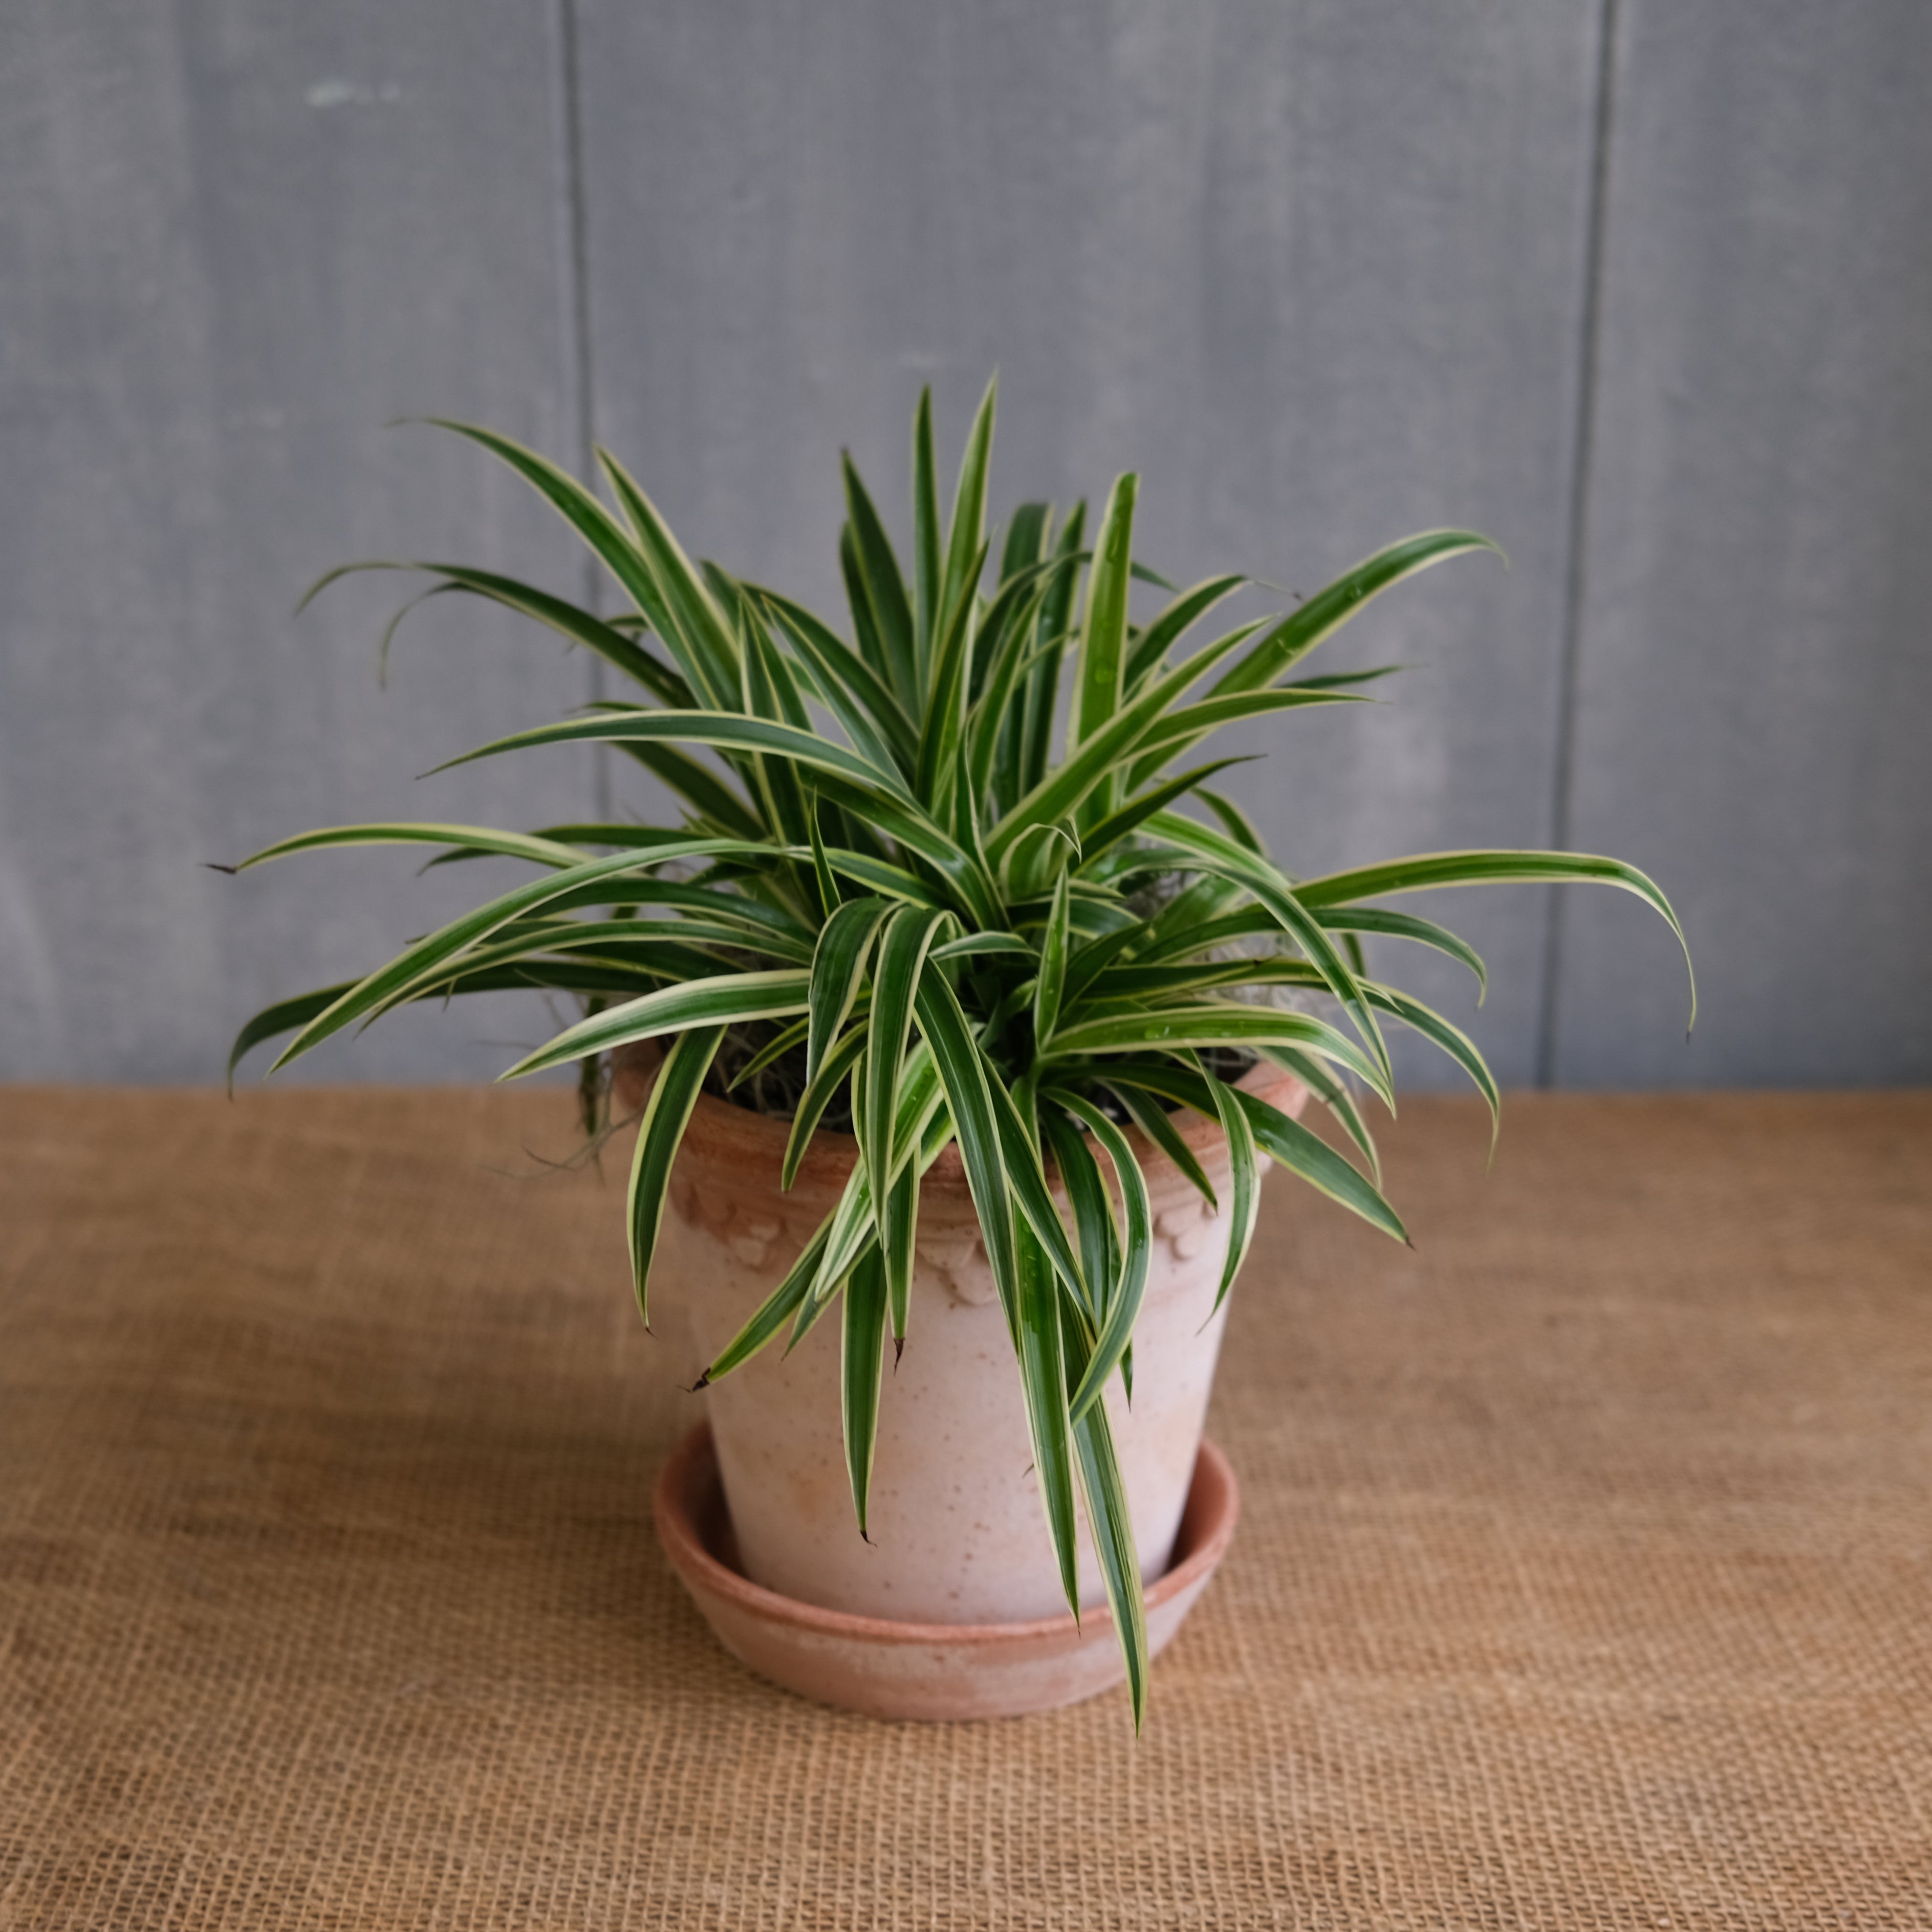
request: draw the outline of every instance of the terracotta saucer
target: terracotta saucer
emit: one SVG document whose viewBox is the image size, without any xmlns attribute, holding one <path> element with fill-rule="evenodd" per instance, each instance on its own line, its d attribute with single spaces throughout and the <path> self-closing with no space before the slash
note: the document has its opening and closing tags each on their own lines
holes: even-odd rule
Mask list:
<svg viewBox="0 0 1932 1932">
<path fill-rule="evenodd" d="M 653 1497 L 656 1533 L 674 1567 L 724 1648 L 764 1677 L 809 1698 L 883 1718 L 951 1720 L 1023 1714 L 1078 1702 L 1120 1684 L 1124 1672 L 1106 1610 L 1089 1610 L 1078 1626 L 1070 1615 L 1010 1624 L 954 1625 L 899 1622 L 831 1610 L 788 1598 L 752 1582 L 740 1573 L 708 1420 L 686 1435 L 661 1472 Z M 1225 1455 L 1204 1438 L 1181 1523 L 1172 1568 L 1145 1592 L 1150 1651 L 1158 1654 L 1186 1618 L 1230 1544 L 1238 1514 L 1238 1485 Z"/>
</svg>

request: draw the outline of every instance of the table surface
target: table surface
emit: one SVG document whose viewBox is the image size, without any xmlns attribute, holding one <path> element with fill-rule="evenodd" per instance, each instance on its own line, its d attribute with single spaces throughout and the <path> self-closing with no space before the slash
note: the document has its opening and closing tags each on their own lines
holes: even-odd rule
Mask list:
<svg viewBox="0 0 1932 1932">
<path fill-rule="evenodd" d="M 630 1306 L 622 1246 L 622 1174 L 545 1170 L 572 1144 L 562 1094 L 296 1090 L 244 1096 L 10 1088 L 0 1109 L 0 1928 L 701 1927 L 1924 1928 L 1932 1903 L 1932 1095 L 1514 1099 L 1492 1173 L 1480 1114 L 1456 1102 L 1414 1101 L 1387 1136 L 1388 1181 L 1418 1240 L 1412 1254 L 1276 1174 L 1236 1304 L 1211 1422 L 1244 1482 L 1243 1524 L 1225 1568 L 1154 1676 L 1148 1730 L 1136 1742 L 1122 1696 L 1039 1718 L 954 1726 L 879 1724 L 769 1688 L 717 1648 L 659 1556 L 647 1520 L 654 1468 L 697 1409 Z"/>
</svg>

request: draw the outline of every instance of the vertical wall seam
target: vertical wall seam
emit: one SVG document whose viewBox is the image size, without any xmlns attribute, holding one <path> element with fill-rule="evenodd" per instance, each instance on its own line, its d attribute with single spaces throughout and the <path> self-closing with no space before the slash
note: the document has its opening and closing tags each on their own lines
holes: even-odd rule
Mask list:
<svg viewBox="0 0 1932 1932">
<path fill-rule="evenodd" d="M 1598 382 L 1610 152 L 1613 132 L 1619 0 L 1600 0 L 1596 83 L 1574 410 L 1562 622 L 1558 655 L 1550 816 L 1550 846 L 1566 850 L 1572 838 L 1579 670 L 1587 573 L 1589 511 Z M 1537 1085 L 1546 1090 L 1555 1084 L 1564 955 L 1565 888 L 1547 888 L 1536 1068 Z"/>
<path fill-rule="evenodd" d="M 548 21 L 550 46 L 554 176 L 556 211 L 558 299 L 563 398 L 571 438 L 572 466 L 586 479 L 592 475 L 596 435 L 594 369 L 590 319 L 584 137 L 576 0 L 551 0 Z M 593 749 L 593 812 L 598 820 L 608 820 L 612 811 L 609 750 L 602 746 Z M 586 549 L 581 554 L 580 601 L 594 613 L 600 608 L 602 584 L 597 560 Z M 587 699 L 595 704 L 606 695 L 602 663 L 587 652 Z"/>
</svg>

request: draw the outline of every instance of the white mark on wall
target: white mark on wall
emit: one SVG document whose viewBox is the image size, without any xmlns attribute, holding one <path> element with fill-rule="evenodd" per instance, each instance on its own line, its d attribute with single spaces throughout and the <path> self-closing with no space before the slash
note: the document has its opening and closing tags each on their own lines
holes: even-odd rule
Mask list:
<svg viewBox="0 0 1932 1932">
<path fill-rule="evenodd" d="M 313 84 L 305 90 L 304 100 L 311 108 L 326 110 L 350 106 L 364 106 L 396 104 L 404 99 L 404 91 L 399 84 L 388 82 L 374 85 L 332 78 Z"/>
</svg>

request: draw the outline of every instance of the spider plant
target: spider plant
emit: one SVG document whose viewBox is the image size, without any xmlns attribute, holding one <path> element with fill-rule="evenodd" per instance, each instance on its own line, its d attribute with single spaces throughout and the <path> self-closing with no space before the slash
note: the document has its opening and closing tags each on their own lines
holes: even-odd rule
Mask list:
<svg viewBox="0 0 1932 1932">
<path fill-rule="evenodd" d="M 629 608 L 610 617 L 491 572 L 452 563 L 349 565 L 429 572 L 430 588 L 503 604 L 597 654 L 635 693 L 483 746 L 451 764 L 558 743 L 615 747 L 682 799 L 681 824 L 580 824 L 521 832 L 442 823 L 349 824 L 283 840 L 244 862 L 347 845 L 428 844 L 442 861 L 495 854 L 530 862 L 536 875 L 413 944 L 368 976 L 271 1007 L 244 1028 L 233 1053 L 290 1032 L 277 1067 L 405 1002 L 530 986 L 582 997 L 584 1015 L 503 1076 L 533 1074 L 652 1040 L 662 1058 L 640 1122 L 627 1195 L 631 1258 L 642 1310 L 672 1162 L 698 1094 L 728 1060 L 740 1079 L 790 1066 L 785 1186 L 821 1124 L 849 1118 L 860 1152 L 842 1197 L 778 1287 L 705 1372 L 712 1382 L 839 1310 L 846 1454 L 857 1522 L 865 1527 L 885 1340 L 907 1336 L 921 1176 L 956 1141 L 1018 1365 L 1048 1529 L 1076 1614 L 1076 1490 L 1082 1496 L 1140 1722 L 1148 1657 L 1136 1550 L 1102 1390 L 1130 1361 L 1152 1244 L 1148 1188 L 1124 1124 L 1137 1124 L 1228 1219 L 1224 1296 L 1250 1245 L 1263 1154 L 1397 1240 L 1358 1091 L 1394 1104 L 1386 1024 L 1415 1030 L 1466 1069 L 1495 1112 L 1496 1084 L 1463 1031 L 1365 966 L 1364 937 L 1408 940 L 1484 971 L 1472 948 L 1440 924 L 1378 902 L 1426 890 L 1498 881 L 1598 880 L 1636 892 L 1678 929 L 1652 880 L 1617 860 L 1540 850 L 1436 851 L 1299 880 L 1272 860 L 1247 818 L 1211 782 L 1234 760 L 1204 754 L 1220 727 L 1357 703 L 1378 671 L 1300 676 L 1308 655 L 1382 591 L 1444 559 L 1495 546 L 1468 531 L 1432 530 L 1383 548 L 1295 608 L 1190 643 L 1249 579 L 1226 574 L 1178 591 L 1134 560 L 1137 477 L 1116 479 L 1089 534 L 1085 506 L 1021 505 L 994 549 L 986 517 L 995 392 L 989 386 L 969 434 L 949 517 L 942 518 L 929 393 L 914 422 L 910 572 L 848 457 L 838 553 L 849 606 L 843 632 L 777 591 L 691 562 L 652 502 L 614 456 L 597 452 L 614 508 L 558 466 L 487 429 L 442 423 L 504 461 L 551 503 L 599 559 Z M 1235 1083 L 1245 1057 L 1292 1070 L 1331 1113 L 1358 1162 Z M 1220 1202 L 1172 1123 L 1176 1108 L 1217 1121 L 1232 1154 L 1228 1198 Z M 1130 614 L 1136 579 L 1165 598 L 1144 622 Z M 1055 1169 L 1072 1213 L 1064 1224 L 1048 1184 Z"/>
</svg>

